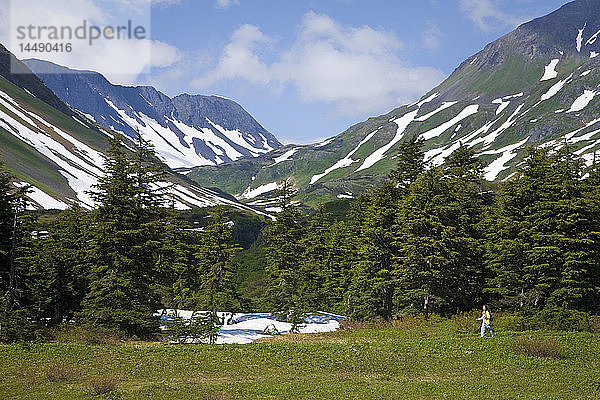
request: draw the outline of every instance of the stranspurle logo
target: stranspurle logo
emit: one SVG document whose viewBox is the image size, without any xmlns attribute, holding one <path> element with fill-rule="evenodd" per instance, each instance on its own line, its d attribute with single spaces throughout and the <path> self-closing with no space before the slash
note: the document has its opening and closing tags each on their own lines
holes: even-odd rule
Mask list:
<svg viewBox="0 0 600 400">
<path fill-rule="evenodd" d="M 150 16 L 152 0 L 10 0 L 9 49 L 19 59 L 35 58 L 76 69 L 95 70 L 108 75 L 128 75 L 137 76 L 141 73 L 148 72 L 152 62 L 151 52 L 153 43 L 150 37 Z M 47 73 L 65 73 L 64 69 L 48 67 Z M 13 73 L 23 72 L 19 63 L 13 61 Z"/>
</svg>

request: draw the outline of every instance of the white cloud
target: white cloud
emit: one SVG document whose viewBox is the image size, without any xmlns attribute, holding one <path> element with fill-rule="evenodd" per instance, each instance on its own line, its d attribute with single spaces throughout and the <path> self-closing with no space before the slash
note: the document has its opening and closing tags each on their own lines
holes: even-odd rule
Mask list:
<svg viewBox="0 0 600 400">
<path fill-rule="evenodd" d="M 443 36 L 440 30 L 434 25 L 430 25 L 422 34 L 422 41 L 424 47 L 432 50 L 437 50 L 440 45 L 440 38 Z"/>
<path fill-rule="evenodd" d="M 236 79 L 252 84 L 273 87 L 293 87 L 303 101 L 310 103 L 319 102 L 330 103 L 339 114 L 352 115 L 377 112 L 412 101 L 440 82 L 444 76 L 438 69 L 427 67 L 412 67 L 405 64 L 399 55 L 403 43 L 392 33 L 363 26 L 358 28 L 343 26 L 328 16 L 311 12 L 304 16 L 298 36 L 292 46 L 277 56 L 274 62 L 268 63 L 260 53 L 261 47 L 273 41 L 255 26 L 245 25 L 235 31 L 215 67 L 193 82 L 196 87 L 206 89 L 218 82 Z"/>
<path fill-rule="evenodd" d="M 233 5 L 238 5 L 240 4 L 239 0 L 216 0 L 215 7 L 218 8 L 228 8 Z"/>
<path fill-rule="evenodd" d="M 476 26 L 482 30 L 489 31 L 508 27 L 513 28 L 528 20 L 527 17 L 506 13 L 500 9 L 500 0 L 460 0 L 459 3 L 461 9 Z"/>
<path fill-rule="evenodd" d="M 209 87 L 216 82 L 224 80 L 237 79 L 242 79 L 252 83 L 260 83 L 267 84 L 270 80 L 269 67 L 261 61 L 259 55 L 256 53 L 259 46 L 270 41 L 270 38 L 263 34 L 256 26 L 250 25 L 243 25 L 234 32 L 230 41 L 225 47 L 218 63 L 217 66 L 202 77 L 193 81 L 192 84 L 197 87 Z"/>
<path fill-rule="evenodd" d="M 13 26 L 11 31 L 5 28 L 0 31 L 2 43 L 6 43 L 11 51 L 19 58 L 39 58 L 76 69 L 82 69 L 98 71 L 115 83 L 128 84 L 135 83 L 141 73 L 150 71 L 151 66 L 161 68 L 171 65 L 181 59 L 181 54 L 176 48 L 166 43 L 149 39 L 150 19 L 150 4 L 173 4 L 176 0 L 77 0 L 12 0 L 10 14 L 1 13 L 0 26 Z M 135 24 L 147 29 L 144 39 L 97 39 L 89 46 L 89 39 L 81 40 L 74 38 L 59 41 L 63 44 L 69 42 L 72 46 L 72 51 L 36 53 L 20 51 L 19 43 L 32 40 L 19 40 L 16 27 L 29 25 L 42 26 L 69 27 L 74 30 L 86 21 L 87 26 L 96 25 L 102 27 L 111 26 L 115 27 L 125 25 L 130 18 Z M 86 30 L 88 38 L 90 31 Z"/>
</svg>

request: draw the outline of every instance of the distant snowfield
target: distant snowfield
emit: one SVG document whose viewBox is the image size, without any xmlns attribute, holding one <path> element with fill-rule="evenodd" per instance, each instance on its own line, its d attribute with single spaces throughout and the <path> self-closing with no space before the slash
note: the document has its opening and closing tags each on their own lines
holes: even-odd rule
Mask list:
<svg viewBox="0 0 600 400">
<path fill-rule="evenodd" d="M 279 321 L 272 317 L 270 313 L 235 313 L 230 323 L 221 326 L 216 344 L 247 344 L 264 337 L 269 337 L 273 335 L 265 334 L 265 330 L 272 331 L 276 329 L 280 334 L 288 334 L 293 324 Z M 304 319 L 306 323 L 301 326 L 299 330 L 300 333 L 314 333 L 331 332 L 339 329 L 339 321 L 346 318 L 339 315 L 324 312 L 320 312 L 316 314 L 311 314 Z M 178 310 L 178 315 L 185 319 L 189 319 L 192 315 L 193 311 Z M 231 313 L 218 312 L 218 317 L 228 322 L 231 317 Z M 163 314 L 163 310 L 158 310 L 155 315 L 160 316 L 163 320 L 169 317 Z M 164 310 L 166 314 L 175 310 Z"/>
<path fill-rule="evenodd" d="M 553 79 L 557 77 L 558 75 L 557 71 L 555 69 L 559 62 L 559 59 L 552 59 L 549 64 L 545 66 L 545 69 L 544 74 L 540 80 L 541 81 L 543 81 Z"/>
</svg>

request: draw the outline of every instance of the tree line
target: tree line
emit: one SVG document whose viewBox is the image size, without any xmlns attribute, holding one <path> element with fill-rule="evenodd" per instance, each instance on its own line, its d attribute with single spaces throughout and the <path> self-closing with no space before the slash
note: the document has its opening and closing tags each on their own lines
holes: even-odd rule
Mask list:
<svg viewBox="0 0 600 400">
<path fill-rule="evenodd" d="M 292 190 L 285 184 L 280 193 L 281 212 L 275 222 L 266 228 L 270 308 L 277 310 L 294 310 L 293 315 L 318 310 L 333 310 L 358 320 L 389 319 L 406 314 L 450 314 L 479 308 L 486 303 L 505 310 L 538 310 L 549 307 L 597 312 L 600 305 L 600 164 L 595 161 L 590 168 L 566 145 L 556 151 L 546 148 L 530 148 L 513 176 L 496 186 L 483 178 L 484 163 L 469 147 L 461 146 L 438 167 L 425 163 L 421 140 L 413 138 L 400 144 L 397 168 L 390 173 L 388 182 L 362 195 L 353 202 L 347 220 L 332 223 L 322 207 L 306 220 L 292 201 Z"/>
<path fill-rule="evenodd" d="M 294 198 L 292 183 L 284 182 L 277 196 L 281 212 L 263 230 L 267 277 L 257 305 L 297 325 L 307 313 L 321 310 L 337 312 L 358 320 L 391 319 L 407 314 L 450 314 L 479 308 L 484 302 L 505 310 L 541 309 L 551 307 L 597 312 L 600 298 L 600 162 L 589 167 L 566 145 L 556 151 L 545 148 L 531 148 L 513 176 L 498 185 L 483 180 L 484 162 L 470 149 L 462 145 L 439 166 L 426 164 L 422 141 L 414 137 L 400 144 L 397 167 L 390 173 L 387 182 L 355 198 L 345 219 L 334 222 L 323 205 L 310 215 L 305 215 Z M 209 224 L 200 232 L 180 217 L 166 183 L 165 168 L 150 145 L 138 135 L 135 153 L 125 149 L 123 136 L 115 134 L 105 158 L 104 173 L 91 194 L 97 205 L 90 212 L 74 206 L 58 215 L 46 232 L 40 231 L 33 214 L 26 211 L 26 187 L 12 188 L 10 175 L 0 174 L 0 341 L 29 340 L 50 328 L 73 324 L 144 338 L 158 331 L 157 309 L 166 308 L 209 311 L 208 320 L 216 322 L 216 311 L 246 311 L 235 284 L 235 256 L 242 250 L 233 241 L 231 224 L 222 207 L 214 208 Z"/>
</svg>

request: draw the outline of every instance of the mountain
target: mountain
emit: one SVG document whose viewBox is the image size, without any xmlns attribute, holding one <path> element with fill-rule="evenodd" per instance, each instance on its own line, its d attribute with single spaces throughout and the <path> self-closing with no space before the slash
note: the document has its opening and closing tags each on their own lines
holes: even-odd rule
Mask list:
<svg viewBox="0 0 600 400">
<path fill-rule="evenodd" d="M 278 140 L 262 126 L 238 104 L 223 97 L 182 94 L 171 98 L 150 86 L 127 86 L 113 85 L 103 76 L 96 72 L 74 70 L 45 61 L 31 59 L 22 61 L 59 97 L 69 105 L 105 127 L 122 132 L 132 138 L 137 128 L 145 139 L 151 142 L 163 160 L 172 168 L 188 168 L 201 165 L 214 165 L 247 157 L 254 157 L 281 146 Z"/>
<path fill-rule="evenodd" d="M 251 160 L 242 160 L 213 167 L 196 167 L 188 176 L 203 185 L 218 186 L 250 204 L 269 206 L 274 189 L 281 180 L 290 179 L 299 191 L 297 197 L 310 204 L 340 198 L 350 198 L 383 181 L 395 164 L 394 156 L 401 141 L 414 135 L 425 138 L 426 159 L 436 166 L 462 144 L 472 147 L 488 164 L 484 177 L 491 182 L 509 178 L 523 158 L 529 145 L 560 147 L 567 143 L 590 164 L 594 158 L 594 152 L 600 148 L 600 13 L 600 0 L 579 0 L 567 4 L 551 14 L 528 22 L 490 44 L 466 60 L 443 82 L 416 103 L 399 107 L 386 114 L 355 125 L 337 136 L 318 144 L 284 147 Z"/>
<path fill-rule="evenodd" d="M 88 193 L 102 173 L 103 153 L 108 147 L 107 137 L 111 132 L 70 107 L 59 98 L 34 74 L 0 44 L 0 157 L 6 164 L 7 168 L 15 177 L 14 186 L 32 185 L 29 195 L 34 208 L 63 209 L 76 202 L 88 208 L 92 206 L 92 201 Z M 171 173 L 169 179 L 173 185 L 172 192 L 178 208 L 185 209 L 221 204 L 251 211 L 255 210 L 216 190 L 201 187 L 182 176 Z"/>
</svg>

